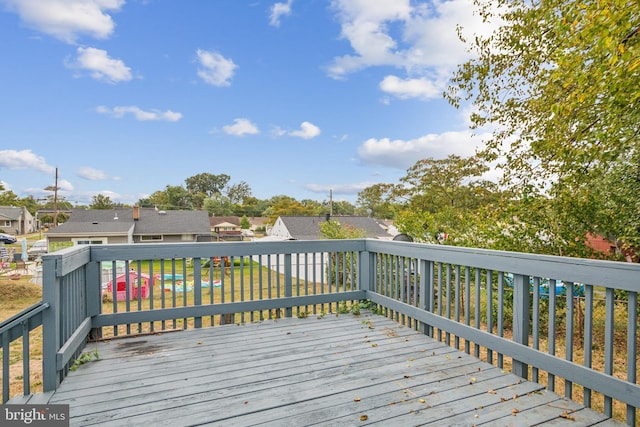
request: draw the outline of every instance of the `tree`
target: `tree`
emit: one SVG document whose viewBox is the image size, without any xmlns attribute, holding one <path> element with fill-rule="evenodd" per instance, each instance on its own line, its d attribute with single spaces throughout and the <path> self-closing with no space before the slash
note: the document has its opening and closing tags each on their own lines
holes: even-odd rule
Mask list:
<svg viewBox="0 0 640 427">
<path fill-rule="evenodd" d="M 246 182 L 242 181 L 238 183 L 231 185 L 227 188 L 227 195 L 233 204 L 237 204 L 240 205 L 244 203 L 244 201 L 251 197 L 251 188 Z"/>
<path fill-rule="evenodd" d="M 341 224 L 339 220 L 332 219 L 327 221 L 323 221 L 319 223 L 320 228 L 320 232 L 326 239 L 343 239 L 362 238 L 366 238 L 366 231 L 347 224 Z"/>
<path fill-rule="evenodd" d="M 437 159 L 429 158 L 417 161 L 413 166 L 409 168 L 406 175 L 400 179 L 401 185 L 395 186 L 391 193 L 398 199 L 409 200 L 412 206 L 426 211 L 435 212 L 445 207 L 472 209 L 478 207 L 480 203 L 486 203 L 489 195 L 495 192 L 497 188 L 495 184 L 481 177 L 488 169 L 485 163 L 477 157 L 464 158 L 456 155 L 451 155 L 444 159 Z"/>
<path fill-rule="evenodd" d="M 0 206 L 22 206 L 17 202 L 19 202 L 19 198 L 18 197 L 14 192 L 10 190 L 8 190 L 0 192 Z"/>
<path fill-rule="evenodd" d="M 183 186 L 173 186 L 167 185 L 164 191 L 155 191 L 149 198 L 153 205 L 159 209 L 167 210 L 184 209 L 193 209 L 192 195 Z"/>
<path fill-rule="evenodd" d="M 478 217 L 488 222 L 484 228 L 491 229 L 490 216 L 477 214 L 484 208 L 496 209 L 504 196 L 497 188 L 496 184 L 482 178 L 482 174 L 487 171 L 487 167 L 482 160 L 476 157 L 464 158 L 453 154 L 444 159 L 424 159 L 417 162 L 407 171 L 407 175 L 400 179 L 401 183 L 390 190 L 390 197 L 405 201 L 398 209 L 398 214 L 396 218 L 396 225 L 401 232 L 409 235 L 418 242 L 443 243 L 468 246 L 487 246 L 486 242 L 479 241 L 477 237 L 486 233 L 478 234 Z"/>
<path fill-rule="evenodd" d="M 547 202 L 544 211 L 548 216 L 531 235 L 554 234 L 548 225 L 556 223 L 556 231 L 565 238 L 563 253 L 571 253 L 573 242 L 580 240 L 589 232 L 608 230 L 611 217 L 602 212 L 626 212 L 623 198 L 613 199 L 596 190 L 605 181 L 616 187 L 615 193 L 630 193 L 633 186 L 629 180 L 615 181 L 610 177 L 621 172 L 640 149 L 640 89 L 640 14 L 633 0 L 567 2 L 563 1 L 531 2 L 520 0 L 476 0 L 479 12 L 488 23 L 503 24 L 488 36 L 478 35 L 467 45 L 476 56 L 459 67 L 445 96 L 456 107 L 469 100 L 475 107 L 471 117 L 472 127 L 478 129 L 489 125 L 496 130 L 481 155 L 487 160 L 495 161 L 505 176 L 502 184 L 512 189 L 519 199 L 544 197 Z M 634 230 L 627 238 L 635 242 L 640 234 L 633 225 L 634 215 L 617 220 L 617 229 Z"/>
<path fill-rule="evenodd" d="M 333 215 L 354 215 L 355 211 L 355 206 L 348 201 L 343 200 L 339 201 L 332 201 L 332 209 Z M 327 206 L 330 202 L 325 202 Z"/>
<path fill-rule="evenodd" d="M 349 287 L 353 286 L 351 281 L 354 276 L 353 272 L 357 270 L 357 262 L 352 252 L 332 252 L 329 257 L 329 261 L 325 269 L 325 273 L 330 282 L 339 286 L 342 284 Z M 362 238 L 366 238 L 366 231 L 347 224 L 341 224 L 338 220 L 333 219 L 326 221 L 319 222 L 320 232 L 326 239 L 341 239 Z"/>
<path fill-rule="evenodd" d="M 69 217 L 66 213 L 60 211 L 73 209 L 73 204 L 65 199 L 65 198 L 59 195 L 58 194 L 57 203 L 54 199 L 54 195 L 49 195 L 46 202 L 44 203 L 43 208 L 51 210 L 57 209 L 58 210 L 56 221 L 57 219 L 58 224 L 63 223 L 67 221 Z M 54 214 L 45 214 L 39 218 L 42 224 L 54 224 Z"/>
<path fill-rule="evenodd" d="M 392 184 L 379 183 L 368 187 L 358 193 L 356 204 L 358 214 L 379 218 L 393 218 L 395 214 L 394 204 L 392 203 L 391 191 L 395 186 Z"/>
<path fill-rule="evenodd" d="M 217 194 L 204 200 L 204 208 L 209 214 L 209 216 L 229 216 L 233 214 L 233 205 L 228 197 L 224 196 L 220 194 Z"/>
<path fill-rule="evenodd" d="M 190 193 L 195 194 L 202 193 L 209 197 L 222 193 L 223 190 L 226 186 L 230 179 L 229 175 L 223 174 L 216 175 L 209 173 L 201 173 L 188 178 L 185 180 L 186 188 Z"/>
<path fill-rule="evenodd" d="M 89 209 L 113 209 L 115 205 L 114 204 L 109 197 L 102 194 L 93 195 L 92 202 L 89 206 Z"/>
<path fill-rule="evenodd" d="M 244 215 L 241 217 L 240 226 L 242 230 L 247 230 L 251 228 L 251 224 L 246 215 Z"/>
<path fill-rule="evenodd" d="M 242 205 L 238 206 L 234 206 L 234 214 L 238 216 L 247 215 L 245 216 L 251 217 L 262 216 L 264 211 L 268 208 L 268 201 L 264 200 L 260 200 L 254 197 L 246 197 Z"/>
<path fill-rule="evenodd" d="M 265 210 L 264 215 L 268 216 L 273 223 L 280 216 L 309 216 L 318 215 L 314 205 L 306 206 L 290 196 L 278 195 L 280 196 L 275 196 L 270 199 L 270 206 Z"/>
<path fill-rule="evenodd" d="M 137 201 L 138 206 L 146 208 L 152 208 L 155 206 L 154 203 L 151 198 L 142 198 Z"/>
</svg>

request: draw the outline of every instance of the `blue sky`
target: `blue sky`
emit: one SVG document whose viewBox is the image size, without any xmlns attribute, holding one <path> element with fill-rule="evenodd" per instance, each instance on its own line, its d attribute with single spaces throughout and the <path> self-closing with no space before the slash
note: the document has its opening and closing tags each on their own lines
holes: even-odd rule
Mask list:
<svg viewBox="0 0 640 427">
<path fill-rule="evenodd" d="M 197 0 L 0 0 L 0 181 L 20 197 L 52 195 L 43 188 L 54 184 L 56 166 L 59 171 L 59 194 L 75 204 L 87 204 L 100 192 L 115 202 L 132 203 L 170 185 L 185 185 L 185 179 L 200 173 L 228 174 L 231 183 L 247 182 L 256 198 L 265 199 L 278 195 L 322 201 L 327 199 L 355 201 L 359 191 L 378 182 L 396 183 L 418 159 L 472 154 L 481 141 L 468 130 L 468 108 L 454 109 L 441 97 L 453 69 L 469 56 L 455 34 L 459 24 L 466 35 L 488 31 L 472 13 L 471 0 L 431 1 L 387 0 L 291 0 L 287 1 Z"/>
</svg>

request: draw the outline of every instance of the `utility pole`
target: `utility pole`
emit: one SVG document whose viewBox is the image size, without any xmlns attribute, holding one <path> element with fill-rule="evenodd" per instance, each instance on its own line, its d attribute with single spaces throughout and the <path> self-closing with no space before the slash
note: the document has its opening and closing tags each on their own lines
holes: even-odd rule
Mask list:
<svg viewBox="0 0 640 427">
<path fill-rule="evenodd" d="M 332 189 L 330 189 L 330 216 L 333 217 L 333 206 L 332 193 Z"/>
<path fill-rule="evenodd" d="M 57 227 L 57 217 L 58 213 L 57 208 L 57 204 L 58 184 L 58 168 L 56 167 L 55 179 L 54 200 L 54 218 L 53 216 L 54 222 L 54 227 Z"/>
<path fill-rule="evenodd" d="M 46 187 L 45 190 L 50 191 L 54 191 L 54 210 L 53 217 L 54 227 L 58 226 L 57 225 L 57 217 L 58 213 L 57 206 L 58 182 L 58 169 L 56 166 L 55 173 L 55 185 Z"/>
</svg>

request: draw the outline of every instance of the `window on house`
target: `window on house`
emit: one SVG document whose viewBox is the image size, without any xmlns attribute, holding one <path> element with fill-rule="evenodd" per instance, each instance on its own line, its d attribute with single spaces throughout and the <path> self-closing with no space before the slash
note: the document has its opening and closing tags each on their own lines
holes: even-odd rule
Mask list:
<svg viewBox="0 0 640 427">
<path fill-rule="evenodd" d="M 161 241 L 163 240 L 163 236 L 161 235 L 144 235 L 140 236 L 140 238 L 141 241 Z"/>
<path fill-rule="evenodd" d="M 11 223 L 13 223 L 9 220 L 5 220 L 3 226 L 6 227 L 11 227 Z"/>
<path fill-rule="evenodd" d="M 103 241 L 101 240 L 77 240 L 74 242 L 78 245 L 97 244 L 103 244 Z"/>
</svg>

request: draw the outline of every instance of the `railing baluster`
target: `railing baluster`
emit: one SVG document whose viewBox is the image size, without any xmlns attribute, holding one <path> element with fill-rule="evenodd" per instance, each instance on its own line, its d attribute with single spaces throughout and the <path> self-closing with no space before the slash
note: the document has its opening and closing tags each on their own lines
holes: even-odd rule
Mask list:
<svg viewBox="0 0 640 427">
<path fill-rule="evenodd" d="M 573 361 L 574 345 L 574 290 L 574 284 L 565 282 L 566 298 L 566 317 L 565 322 L 566 326 L 565 337 L 565 359 L 569 361 Z M 571 399 L 573 394 L 573 385 L 571 381 L 565 379 L 565 397 Z"/>
<path fill-rule="evenodd" d="M 528 345 L 529 329 L 529 277 L 519 274 L 514 274 L 513 318 L 513 341 L 523 345 Z M 528 378 L 528 367 L 526 363 L 513 359 L 513 364 L 512 369 L 514 374 L 526 379 Z"/>
<path fill-rule="evenodd" d="M 540 317 L 539 313 L 540 309 L 540 278 L 536 276 L 533 279 L 533 295 L 532 318 L 532 345 L 534 349 L 538 350 L 540 342 L 539 330 L 540 324 Z M 538 382 L 539 378 L 539 371 L 537 367 L 533 366 L 532 369 L 532 381 Z"/>
<path fill-rule="evenodd" d="M 198 306 L 202 305 L 202 285 L 201 262 L 201 258 L 197 257 L 192 258 L 193 268 L 193 278 L 194 306 Z M 194 317 L 194 328 L 202 328 L 202 317 Z M 187 283 L 185 278 L 185 288 Z"/>
<path fill-rule="evenodd" d="M 264 285 L 263 272 L 264 268 L 263 261 L 263 255 L 258 255 L 258 272 L 259 270 L 258 279 L 258 287 L 259 285 L 258 293 L 260 300 L 264 300 L 264 288 L 263 290 Z M 261 309 L 260 314 L 260 321 L 264 320 L 264 313 Z M 268 272 L 271 270 L 267 270 L 267 280 L 269 280 L 270 273 Z M 267 314 L 267 318 L 269 317 Z"/>
<path fill-rule="evenodd" d="M 497 316 L 497 334 L 500 338 L 504 336 L 504 303 L 505 305 L 504 296 L 504 272 L 500 271 L 498 274 L 498 283 Z M 504 356 L 502 353 L 498 353 L 497 358 L 497 364 L 498 368 L 503 369 L 504 367 Z"/>
<path fill-rule="evenodd" d="M 311 260 L 313 267 L 312 273 L 313 289 L 313 293 L 317 295 L 318 277 L 317 278 L 316 258 L 317 252 L 313 252 L 311 255 Z M 317 304 L 313 304 L 313 314 L 316 315 L 317 313 Z"/>
<path fill-rule="evenodd" d="M 442 305 L 443 297 L 443 292 L 442 269 L 442 263 L 438 261 L 437 266 L 437 283 L 438 281 L 437 290 L 437 314 L 441 317 L 443 314 L 443 303 Z M 438 328 L 437 335 L 437 340 L 442 342 L 443 338 L 442 328 Z"/>
<path fill-rule="evenodd" d="M 451 307 L 452 303 L 451 284 L 451 263 L 446 263 L 445 279 L 446 299 L 445 316 L 447 319 L 451 319 Z M 448 331 L 445 334 L 445 342 L 447 345 L 451 345 L 451 335 Z"/>
<path fill-rule="evenodd" d="M 604 359 L 604 373 L 608 375 L 613 375 L 614 357 L 614 336 L 615 296 L 613 288 L 607 287 L 606 290 L 606 298 L 605 305 L 606 309 L 605 318 Z M 612 399 L 608 396 L 604 396 L 604 412 L 607 417 L 612 417 Z"/>
<path fill-rule="evenodd" d="M 465 298 L 465 305 L 464 303 L 465 311 L 465 326 L 471 326 L 471 269 L 469 266 L 465 266 L 465 288 L 464 292 Z M 470 355 L 471 349 L 471 343 L 469 339 L 465 339 L 465 352 Z"/>
<path fill-rule="evenodd" d="M 476 329 L 481 329 L 481 271 L 478 267 L 475 270 L 475 284 L 474 282 L 475 290 L 475 298 L 474 305 L 475 309 L 474 318 L 474 325 Z M 480 357 L 480 345 L 474 342 L 474 357 Z"/>
<path fill-rule="evenodd" d="M 187 297 L 188 299 L 187 292 L 187 258 L 181 258 L 182 266 L 182 279 L 183 277 L 182 286 L 182 306 L 185 307 L 187 306 Z M 186 330 L 188 327 L 188 318 L 184 317 L 183 322 L 182 328 Z"/>
<path fill-rule="evenodd" d="M 21 324 L 22 328 L 22 348 L 23 352 L 22 356 L 23 364 L 23 390 L 25 395 L 30 394 L 30 354 L 30 346 L 28 320 L 24 320 Z M 5 375 L 8 377 L 10 372 L 7 370 Z"/>
<path fill-rule="evenodd" d="M 548 344 L 548 354 L 555 356 L 556 354 L 556 323 L 557 319 L 556 298 L 556 279 L 549 279 L 549 307 L 548 336 L 547 340 Z M 555 376 L 551 371 L 548 375 L 548 384 L 547 386 L 550 391 L 555 391 Z"/>
<path fill-rule="evenodd" d="M 591 368 L 592 366 L 593 342 L 593 336 L 592 332 L 593 324 L 593 302 L 594 290 L 592 285 L 585 285 L 585 305 L 584 328 L 584 341 L 583 345 L 584 357 L 584 366 Z M 584 388 L 584 395 L 583 402 L 586 407 L 591 407 L 591 400 L 592 394 L 590 388 Z"/>
<path fill-rule="evenodd" d="M 454 300 L 455 304 L 454 309 L 454 318 L 456 322 L 460 323 L 461 309 L 460 303 L 461 297 L 461 280 L 460 275 L 461 267 L 457 264 L 455 267 L 455 289 L 454 294 L 455 292 Z M 456 333 L 454 342 L 456 349 L 460 349 L 460 338 Z"/>
<path fill-rule="evenodd" d="M 486 289 L 487 311 L 487 331 L 492 334 L 493 331 L 493 282 L 492 284 L 493 271 L 489 269 L 486 272 Z M 487 347 L 487 362 L 491 364 L 493 363 L 493 351 Z"/>
<path fill-rule="evenodd" d="M 291 297 L 293 296 L 292 291 L 292 256 L 289 252 L 284 255 L 284 287 L 285 285 L 284 294 L 285 298 Z M 292 307 L 288 306 L 290 307 L 285 307 L 285 317 L 292 317 Z"/>
<path fill-rule="evenodd" d="M 10 345 L 9 336 L 10 330 L 1 335 L 2 345 L 2 373 L 3 371 L 2 379 L 2 402 L 3 404 L 9 400 L 10 384 L 10 368 L 9 364 L 10 354 Z"/>
<path fill-rule="evenodd" d="M 638 356 L 636 352 L 638 340 L 638 311 L 640 308 L 638 305 L 638 293 L 629 291 L 627 295 L 627 311 L 628 317 L 627 322 L 628 326 L 627 339 L 627 381 L 633 384 L 636 384 L 637 378 L 637 358 Z M 638 408 L 628 404 L 626 406 L 626 420 L 628 425 L 633 426 L 637 425 L 636 422 L 636 411 Z"/>
</svg>

